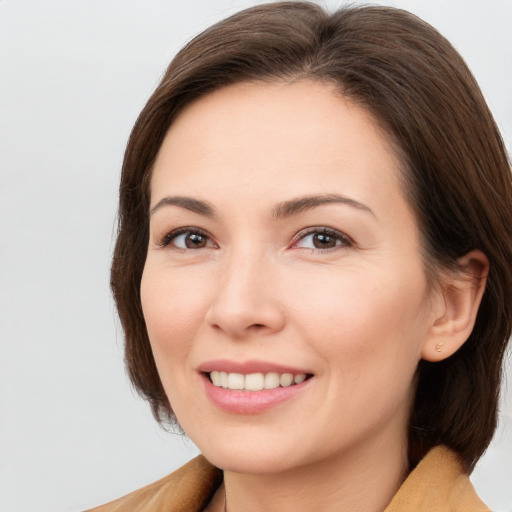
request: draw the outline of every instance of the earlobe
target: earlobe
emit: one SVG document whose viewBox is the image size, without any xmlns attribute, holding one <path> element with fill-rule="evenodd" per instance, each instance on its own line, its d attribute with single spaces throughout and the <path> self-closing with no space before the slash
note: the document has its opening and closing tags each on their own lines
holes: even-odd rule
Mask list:
<svg viewBox="0 0 512 512">
<path fill-rule="evenodd" d="M 438 290 L 437 307 L 433 309 L 433 319 L 428 336 L 424 343 L 421 356 L 424 360 L 435 362 L 443 360 L 455 353 L 468 339 L 473 329 L 480 304 L 485 289 L 489 265 L 487 257 L 480 250 L 474 250 L 469 253 L 459 260 L 459 269 L 443 273 Z"/>
</svg>

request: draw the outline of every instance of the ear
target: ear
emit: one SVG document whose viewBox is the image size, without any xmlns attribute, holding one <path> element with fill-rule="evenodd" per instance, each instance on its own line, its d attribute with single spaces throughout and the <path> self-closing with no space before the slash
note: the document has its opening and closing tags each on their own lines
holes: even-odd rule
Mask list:
<svg viewBox="0 0 512 512">
<path fill-rule="evenodd" d="M 485 289 L 489 267 L 488 258 L 479 250 L 473 250 L 458 261 L 459 269 L 442 273 L 436 296 L 433 300 L 432 321 L 427 338 L 423 346 L 421 355 L 424 360 L 435 362 L 443 360 L 455 353 L 468 339 L 473 329 L 481 300 Z"/>
</svg>

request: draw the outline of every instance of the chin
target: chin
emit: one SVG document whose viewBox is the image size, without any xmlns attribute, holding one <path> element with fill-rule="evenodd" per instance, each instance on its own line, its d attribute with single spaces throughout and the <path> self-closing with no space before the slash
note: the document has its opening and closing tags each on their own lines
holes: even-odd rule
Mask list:
<svg viewBox="0 0 512 512">
<path fill-rule="evenodd" d="M 230 432 L 220 436 L 216 435 L 214 439 L 192 439 L 210 463 L 226 471 L 247 474 L 259 474 L 278 473 L 289 470 L 301 464 L 297 457 L 297 449 L 293 447 L 291 442 L 289 447 L 284 439 L 276 432 L 271 440 L 261 430 L 257 432 L 250 428 L 253 432 L 244 434 Z"/>
<path fill-rule="evenodd" d="M 253 450 L 247 451 L 246 449 L 240 450 L 233 448 L 226 450 L 212 448 L 202 453 L 209 462 L 225 471 L 242 474 L 262 474 L 281 473 L 289 470 L 293 468 L 294 464 L 283 455 L 275 453 L 266 453 L 262 450 L 255 454 Z"/>
</svg>

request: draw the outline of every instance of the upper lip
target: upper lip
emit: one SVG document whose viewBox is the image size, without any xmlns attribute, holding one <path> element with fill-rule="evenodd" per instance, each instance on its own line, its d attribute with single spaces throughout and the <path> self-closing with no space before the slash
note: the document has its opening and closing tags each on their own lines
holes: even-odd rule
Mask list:
<svg viewBox="0 0 512 512">
<path fill-rule="evenodd" d="M 249 360 L 241 362 L 224 359 L 219 359 L 202 363 L 198 368 L 198 371 L 204 373 L 209 373 L 213 371 L 221 371 L 229 373 L 238 373 L 246 375 L 256 373 L 263 373 L 296 374 L 312 374 L 312 372 L 303 369 L 270 362 L 254 360 Z"/>
</svg>

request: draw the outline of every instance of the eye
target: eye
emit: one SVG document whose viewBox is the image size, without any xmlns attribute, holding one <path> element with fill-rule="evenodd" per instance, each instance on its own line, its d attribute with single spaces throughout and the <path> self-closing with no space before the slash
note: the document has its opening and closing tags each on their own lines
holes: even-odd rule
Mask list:
<svg viewBox="0 0 512 512">
<path fill-rule="evenodd" d="M 188 250 L 202 249 L 208 247 L 215 247 L 215 245 L 207 234 L 203 230 L 188 228 L 181 228 L 171 232 L 164 237 L 159 244 L 160 246 L 165 247 L 171 245 L 177 249 Z"/>
<path fill-rule="evenodd" d="M 334 249 L 338 247 L 348 247 L 353 245 L 351 240 L 347 236 L 340 232 L 331 228 L 321 227 L 315 227 L 304 230 L 297 235 L 298 241 L 294 243 L 294 247 L 318 250 L 325 250 Z"/>
</svg>

